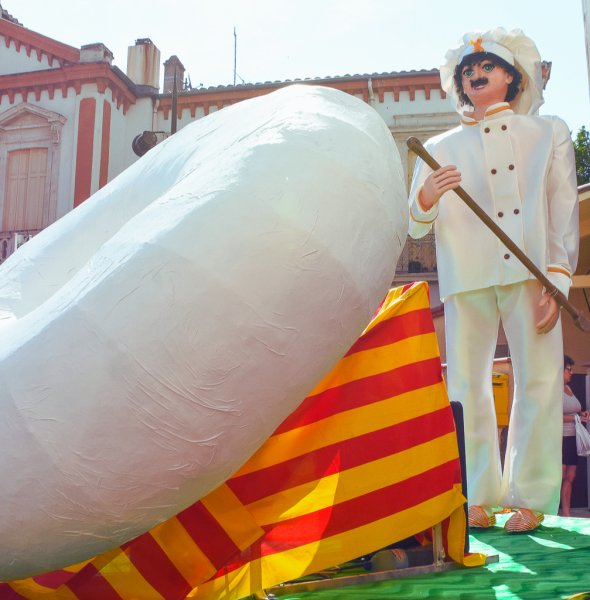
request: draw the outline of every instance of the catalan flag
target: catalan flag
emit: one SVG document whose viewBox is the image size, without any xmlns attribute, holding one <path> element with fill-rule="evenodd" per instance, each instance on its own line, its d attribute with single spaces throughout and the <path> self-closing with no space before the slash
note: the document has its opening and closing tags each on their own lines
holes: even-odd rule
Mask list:
<svg viewBox="0 0 590 600">
<path fill-rule="evenodd" d="M 483 555 L 464 556 L 465 528 L 459 457 L 453 417 L 443 381 L 438 346 L 429 307 L 427 283 L 419 283 L 392 290 L 360 339 L 300 406 L 234 476 L 214 492 L 171 519 L 130 542 L 82 564 L 29 579 L 0 584 L 0 600 L 183 600 L 188 597 L 201 600 L 238 599 L 267 588 L 361 556 L 416 534 L 425 544 L 432 526 L 442 521 L 445 550 L 454 560 L 469 566 L 483 564 Z"/>
</svg>

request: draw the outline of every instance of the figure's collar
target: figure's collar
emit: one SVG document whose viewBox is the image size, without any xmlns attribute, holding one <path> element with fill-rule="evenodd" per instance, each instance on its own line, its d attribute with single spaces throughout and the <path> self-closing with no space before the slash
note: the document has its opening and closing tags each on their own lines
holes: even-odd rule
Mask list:
<svg viewBox="0 0 590 600">
<path fill-rule="evenodd" d="M 486 111 L 483 121 L 489 121 L 498 118 L 503 118 L 514 114 L 510 106 L 507 102 L 502 102 L 490 106 Z M 480 122 L 464 114 L 461 118 L 462 124 L 470 126 L 479 124 Z"/>
</svg>

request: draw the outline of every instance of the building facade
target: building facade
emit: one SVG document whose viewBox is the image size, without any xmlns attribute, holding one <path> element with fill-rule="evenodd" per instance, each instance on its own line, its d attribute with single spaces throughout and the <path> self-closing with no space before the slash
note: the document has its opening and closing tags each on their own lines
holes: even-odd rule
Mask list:
<svg viewBox="0 0 590 600">
<path fill-rule="evenodd" d="M 391 131 L 401 156 L 408 187 L 415 161 L 404 142 L 412 134 L 424 140 L 458 125 L 459 119 L 441 88 L 438 70 L 429 70 L 335 77 L 190 89 L 184 83 L 184 66 L 175 55 L 164 63 L 163 89 L 160 89 L 160 53 L 150 39 L 141 39 L 129 48 L 125 73 L 113 63 L 113 54 L 102 44 L 91 44 L 78 49 L 26 28 L 3 9 L 0 21 L 0 224 L 0 262 L 13 252 L 15 248 L 84 201 L 138 159 L 132 148 L 132 141 L 145 131 L 158 133 L 160 140 L 170 134 L 172 118 L 172 87 L 176 78 L 178 92 L 177 115 L 178 129 L 237 102 L 263 95 L 292 84 L 329 86 L 363 99 L 380 114 Z M 421 278 L 431 281 L 434 304 L 438 303 L 433 235 L 423 240 L 409 241 L 400 259 L 395 283 Z"/>
<path fill-rule="evenodd" d="M 125 73 L 113 63 L 113 54 L 101 43 L 74 48 L 26 28 L 0 7 L 0 264 L 21 244 L 83 202 L 138 159 L 132 148 L 133 140 L 145 132 L 156 132 L 159 141 L 170 135 L 172 124 L 172 91 L 175 80 L 178 92 L 176 116 L 178 129 L 237 102 L 263 95 L 292 84 L 328 86 L 358 97 L 371 106 L 380 114 L 390 130 L 400 154 L 408 190 L 416 158 L 406 147 L 406 138 L 415 136 L 424 141 L 459 125 L 460 120 L 440 85 L 439 73 L 437 69 L 257 83 L 193 89 L 185 84 L 185 67 L 177 56 L 172 56 L 162 64 L 159 49 L 148 39 L 139 39 L 129 48 Z M 433 315 L 442 357 L 445 362 L 444 309 L 439 300 L 434 232 L 419 240 L 408 239 L 398 262 L 394 286 L 421 279 L 429 282 Z M 590 192 L 586 185 L 581 191 L 581 253 L 570 298 L 580 308 L 588 308 L 588 294 L 584 291 L 590 284 Z M 564 350 L 580 364 L 588 359 L 586 337 L 564 318 Z M 507 356 L 508 346 L 501 328 L 496 356 Z M 551 63 L 543 63 L 544 84 L 549 80 Z M 590 0 L 584 0 L 586 18 Z M 164 71 L 161 85 L 161 66 Z"/>
<path fill-rule="evenodd" d="M 159 51 L 150 39 L 139 39 L 129 48 L 125 73 L 113 63 L 113 54 L 101 43 L 74 48 L 26 28 L 0 7 L 0 263 L 18 246 L 80 204 L 139 159 L 132 149 L 133 140 L 145 132 L 157 132 L 159 141 L 171 134 L 174 81 L 178 90 L 176 116 L 178 130 L 232 104 L 266 94 L 292 84 L 328 86 L 358 97 L 375 109 L 390 129 L 400 154 L 408 189 L 417 157 L 406 148 L 406 138 L 414 135 L 423 141 L 457 126 L 461 121 L 441 87 L 438 69 L 268 82 L 193 89 L 185 84 L 185 67 L 175 55 L 164 62 L 163 86 L 160 90 L 161 57 Z M 439 305 L 434 237 L 432 233 L 419 240 L 408 239 L 398 263 L 395 285 L 420 279 L 430 282 L 432 306 Z M 545 80 L 549 77 L 550 63 L 545 63 Z"/>
</svg>

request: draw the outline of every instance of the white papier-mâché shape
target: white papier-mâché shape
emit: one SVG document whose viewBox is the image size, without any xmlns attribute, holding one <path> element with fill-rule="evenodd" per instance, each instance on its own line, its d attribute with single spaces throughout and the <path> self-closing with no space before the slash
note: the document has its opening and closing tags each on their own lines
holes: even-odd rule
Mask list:
<svg viewBox="0 0 590 600">
<path fill-rule="evenodd" d="M 19 579 L 82 561 L 132 539 L 188 507 L 233 475 L 344 355 L 363 330 L 388 291 L 407 231 L 408 211 L 401 161 L 389 130 L 377 112 L 358 99 L 336 90 L 307 86 L 295 86 L 227 108 L 190 125 L 154 149 L 92 197 L 21 248 L 0 267 L 0 580 Z"/>
</svg>

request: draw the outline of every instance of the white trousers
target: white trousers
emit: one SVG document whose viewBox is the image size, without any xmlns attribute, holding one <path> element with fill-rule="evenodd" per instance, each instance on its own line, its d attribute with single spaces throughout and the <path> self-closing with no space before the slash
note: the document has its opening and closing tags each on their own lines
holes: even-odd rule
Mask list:
<svg viewBox="0 0 590 600">
<path fill-rule="evenodd" d="M 561 478 L 562 401 L 563 379 L 563 348 L 561 318 L 549 334 L 537 335 L 535 325 L 544 316 L 546 309 L 538 306 L 542 293 L 542 286 L 536 279 L 507 286 L 497 286 L 450 296 L 445 301 L 445 318 L 448 392 L 451 400 L 461 401 L 464 409 L 468 490 L 469 505 L 514 507 L 534 509 L 557 515 Z M 501 470 L 497 426 L 492 388 L 493 361 L 500 318 L 501 317 L 511 353 L 515 382 L 514 395 L 503 475 Z"/>
</svg>

